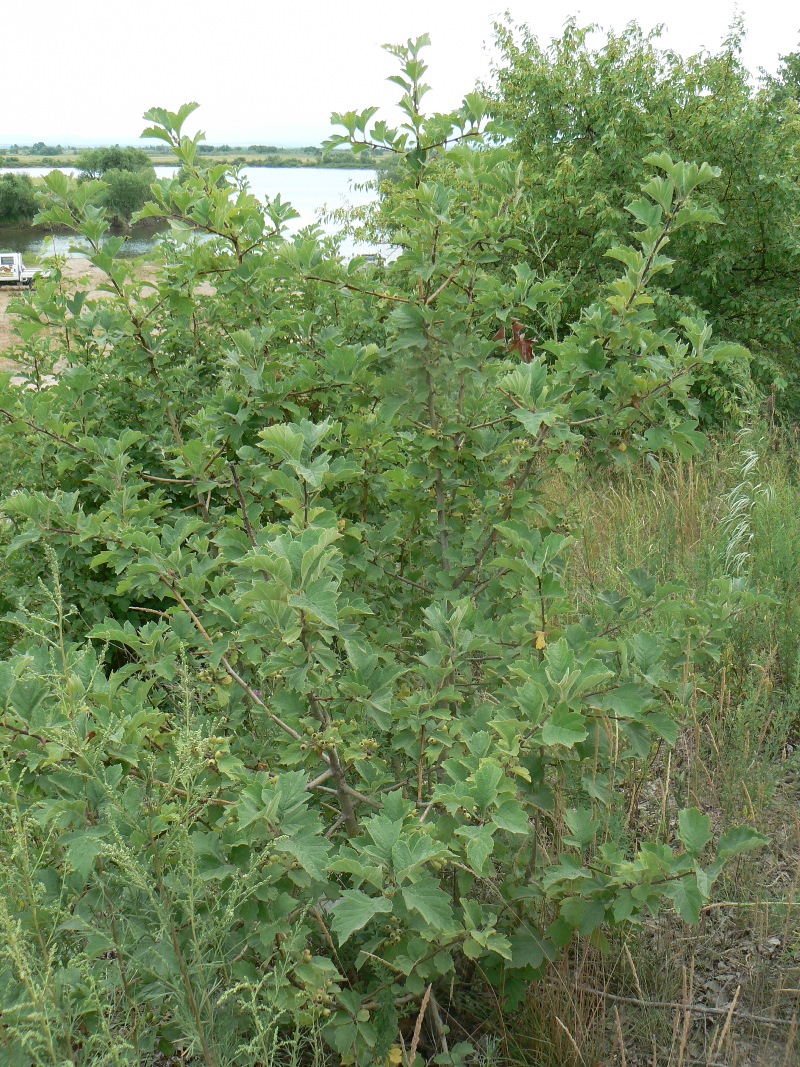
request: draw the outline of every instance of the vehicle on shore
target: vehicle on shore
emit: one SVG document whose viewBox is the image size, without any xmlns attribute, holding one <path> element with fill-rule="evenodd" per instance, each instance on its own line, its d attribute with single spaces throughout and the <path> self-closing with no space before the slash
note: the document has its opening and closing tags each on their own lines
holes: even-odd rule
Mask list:
<svg viewBox="0 0 800 1067">
<path fill-rule="evenodd" d="M 7 285 L 25 287 L 31 287 L 39 276 L 46 277 L 50 273 L 42 268 L 25 266 L 23 261 L 22 254 L 18 252 L 0 252 L 0 285 Z"/>
</svg>

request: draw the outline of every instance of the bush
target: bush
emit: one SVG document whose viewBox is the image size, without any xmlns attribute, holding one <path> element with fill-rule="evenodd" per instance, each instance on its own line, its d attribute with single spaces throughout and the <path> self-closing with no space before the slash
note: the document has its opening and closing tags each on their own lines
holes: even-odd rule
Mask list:
<svg viewBox="0 0 800 1067">
<path fill-rule="evenodd" d="M 150 158 L 143 150 L 132 147 L 121 148 L 119 146 L 85 150 L 79 155 L 76 164 L 77 169 L 87 178 L 103 178 L 107 172 L 131 172 L 150 171 L 152 166 Z"/>
<path fill-rule="evenodd" d="M 150 186 L 156 177 L 150 158 L 145 151 L 131 147 L 125 148 L 115 147 L 86 150 L 78 157 L 77 166 L 80 172 L 79 183 L 101 178 L 108 186 L 102 199 L 104 205 L 111 216 L 120 222 L 127 223 L 135 213 L 141 210 L 149 195 Z"/>
<path fill-rule="evenodd" d="M 791 63 L 780 79 L 753 90 L 751 77 L 739 58 L 742 29 L 736 24 L 720 52 L 684 58 L 659 46 L 657 33 L 646 35 L 635 23 L 595 47 L 590 44 L 590 31 L 572 20 L 561 37 L 544 46 L 529 29 L 500 26 L 496 32 L 502 58 L 497 65 L 493 107 L 525 163 L 525 180 L 531 194 L 537 234 L 547 234 L 530 252 L 546 271 L 556 271 L 568 282 L 558 326 L 563 330 L 599 283 L 609 280 L 615 268 L 605 254 L 627 231 L 626 205 L 630 190 L 643 180 L 645 151 L 665 150 L 684 159 L 705 159 L 722 170 L 722 180 L 704 190 L 704 203 L 715 211 L 724 225 L 679 234 L 674 245 L 677 263 L 670 281 L 669 307 L 662 315 L 699 307 L 711 317 L 720 336 L 746 345 L 754 352 L 757 381 L 766 390 L 797 375 L 796 353 L 800 344 L 800 322 L 794 293 L 800 261 L 794 232 L 800 208 L 800 192 L 796 180 L 800 126 L 796 102 L 786 88 L 790 81 Z M 720 421 L 732 415 L 747 378 L 732 376 L 727 382 L 705 383 L 704 410 Z M 783 395 L 784 410 L 795 415 L 795 387 Z"/>
<path fill-rule="evenodd" d="M 30 223 L 38 209 L 33 181 L 28 175 L 5 174 L 0 176 L 0 226 L 11 226 Z"/>
<path fill-rule="evenodd" d="M 110 215 L 124 222 L 129 221 L 134 214 L 142 208 L 149 197 L 151 183 L 153 179 L 152 167 L 149 172 L 144 170 L 137 171 L 113 170 L 105 172 L 103 179 L 108 185 L 103 197 L 103 203 Z"/>
<path fill-rule="evenodd" d="M 399 254 L 386 264 L 346 263 L 315 230 L 284 240 L 291 209 L 277 198 L 265 207 L 234 180 L 199 166 L 198 140 L 182 133 L 193 108 L 151 110 L 147 134 L 171 146 L 183 177 L 157 184 L 143 217 L 172 217 L 209 235 L 206 241 L 169 240 L 164 265 L 143 284 L 106 235 L 101 185 L 50 174 L 44 223 L 75 227 L 109 280 L 103 301 L 65 295 L 57 272 L 32 294 L 21 328 L 33 353 L 45 331 L 63 372 L 50 389 L 5 390 L 3 446 L 14 480 L 3 506 L 22 567 L 49 555 L 36 600 L 14 614 L 21 640 L 0 671 L 6 850 L 0 897 L 5 951 L 0 992 L 9 1062 L 139 1062 L 160 1052 L 217 1067 L 280 1062 L 280 1045 L 323 1040 L 346 1063 L 399 1062 L 402 1018 L 428 1009 L 440 1063 L 474 1062 L 475 1049 L 448 1036 L 437 1004 L 449 987 L 456 1018 L 467 990 L 486 983 L 495 999 L 512 1005 L 573 938 L 606 944 L 605 928 L 653 913 L 666 900 L 693 922 L 726 861 L 764 840 L 740 826 L 713 842 L 710 817 L 688 808 L 670 841 L 624 840 L 617 826 L 624 790 L 660 743 L 672 743 L 696 687 L 749 596 L 740 582 L 719 579 L 701 599 L 637 570 L 578 612 L 562 581 L 572 528 L 547 491 L 552 473 L 673 453 L 691 458 L 703 444 L 689 390 L 697 369 L 742 356 L 695 318 L 662 329 L 651 317 L 650 285 L 669 269 L 667 238 L 704 221 L 695 195 L 715 178 L 712 168 L 651 156 L 651 176 L 630 209 L 637 234 L 613 252 L 622 269 L 546 356 L 499 340 L 499 327 L 552 300 L 553 286 L 520 258 L 509 281 L 497 267 L 520 248 L 513 237 L 525 198 L 508 148 L 480 149 L 485 103 L 474 94 L 452 115 L 421 114 L 424 39 L 399 49 L 406 131 L 372 121 L 374 109 L 334 117 L 345 130 L 328 144 L 372 142 L 403 156 L 403 172 L 381 210 Z"/>
</svg>

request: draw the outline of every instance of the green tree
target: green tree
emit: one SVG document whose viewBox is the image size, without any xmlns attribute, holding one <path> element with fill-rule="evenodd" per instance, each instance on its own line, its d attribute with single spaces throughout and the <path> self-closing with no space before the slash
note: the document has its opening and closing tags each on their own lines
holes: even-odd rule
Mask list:
<svg viewBox="0 0 800 1067">
<path fill-rule="evenodd" d="M 107 186 L 103 199 L 109 214 L 124 222 L 129 221 L 134 214 L 142 208 L 149 196 L 153 174 L 144 169 L 135 171 L 113 169 L 105 172 L 103 179 Z"/>
<path fill-rule="evenodd" d="M 28 175 L 5 174 L 0 176 L 0 226 L 11 226 L 30 223 L 38 209 L 33 181 Z"/>
<path fill-rule="evenodd" d="M 644 177 L 647 152 L 661 149 L 683 158 L 704 158 L 722 170 L 722 180 L 705 192 L 706 202 L 718 215 L 723 225 L 683 234 L 676 244 L 677 261 L 669 287 L 684 308 L 702 308 L 711 316 L 720 335 L 747 344 L 756 356 L 759 379 L 764 386 L 798 371 L 795 354 L 800 344 L 800 323 L 795 296 L 800 254 L 795 232 L 800 209 L 800 188 L 797 183 L 800 124 L 796 107 L 786 102 L 773 84 L 755 90 L 740 57 L 741 26 L 735 25 L 720 52 L 684 58 L 659 46 L 657 33 L 647 35 L 635 24 L 593 46 L 589 30 L 572 20 L 560 38 L 544 46 L 527 27 L 497 26 L 500 53 L 493 96 L 494 110 L 513 136 L 534 205 L 538 241 L 532 254 L 570 283 L 561 316 L 562 330 L 598 283 L 609 278 L 613 268 L 605 252 L 626 233 L 626 196 Z"/>
<path fill-rule="evenodd" d="M 29 153 L 44 156 L 57 156 L 63 154 L 63 148 L 61 145 L 53 146 L 49 146 L 43 142 L 35 142 L 29 150 Z"/>
<path fill-rule="evenodd" d="M 786 102 L 792 102 L 796 105 L 800 103 L 800 52 L 796 51 L 780 57 L 781 65 L 775 78 L 769 80 L 777 99 Z"/>
<path fill-rule="evenodd" d="M 75 165 L 85 178 L 101 178 L 109 171 L 121 171 L 134 172 L 151 169 L 152 165 L 149 156 L 143 150 L 132 147 L 121 148 L 119 145 L 111 147 L 103 147 L 86 150 L 79 155 Z"/>
<path fill-rule="evenodd" d="M 150 187 L 156 175 L 149 156 L 143 150 L 132 147 L 122 148 L 114 146 L 107 148 L 96 148 L 85 151 L 78 157 L 77 166 L 80 172 L 79 182 L 101 179 L 108 185 L 102 201 L 110 214 L 120 222 L 127 223 L 135 213 L 141 209 L 148 198 Z"/>
</svg>

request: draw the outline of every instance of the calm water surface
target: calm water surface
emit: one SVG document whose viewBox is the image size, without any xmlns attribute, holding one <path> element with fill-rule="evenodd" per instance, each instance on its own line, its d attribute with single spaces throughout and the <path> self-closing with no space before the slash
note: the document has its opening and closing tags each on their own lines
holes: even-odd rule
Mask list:
<svg viewBox="0 0 800 1067">
<path fill-rule="evenodd" d="M 335 232 L 337 224 L 325 218 L 326 213 L 345 206 L 360 206 L 375 199 L 374 190 L 362 188 L 375 177 L 375 172 L 367 170 L 346 170 L 319 168 L 271 168 L 249 167 L 242 170 L 252 193 L 262 200 L 280 195 L 282 200 L 290 202 L 300 216 L 288 224 L 289 234 L 318 221 L 327 233 Z M 53 240 L 59 254 L 81 255 L 74 238 L 66 235 L 47 238 L 38 228 L 0 231 L 0 244 L 8 250 L 39 255 L 43 252 L 46 241 Z M 158 239 L 158 233 L 150 233 L 129 237 L 123 254 L 134 256 L 149 251 Z M 0 173 L 24 173 L 36 178 L 51 173 L 52 168 L 25 168 L 0 169 Z M 170 167 L 155 167 L 156 176 L 160 178 L 173 176 L 177 171 Z M 366 250 L 346 240 L 342 249 L 347 255 Z M 75 168 L 61 168 L 65 174 L 75 175 Z"/>
</svg>

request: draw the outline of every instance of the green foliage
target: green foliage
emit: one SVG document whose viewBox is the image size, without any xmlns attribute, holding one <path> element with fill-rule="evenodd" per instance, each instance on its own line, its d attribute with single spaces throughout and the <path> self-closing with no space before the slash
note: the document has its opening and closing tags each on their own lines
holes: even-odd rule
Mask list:
<svg viewBox="0 0 800 1067">
<path fill-rule="evenodd" d="M 739 55 L 742 27 L 736 23 L 720 52 L 684 58 L 659 46 L 656 32 L 647 36 L 635 23 L 595 47 L 588 29 L 569 21 L 562 36 L 545 47 L 528 28 L 496 27 L 501 54 L 492 106 L 525 163 L 525 179 L 534 205 L 536 238 L 530 250 L 547 271 L 557 271 L 567 284 L 558 328 L 571 321 L 599 284 L 610 279 L 612 268 L 604 258 L 608 246 L 624 239 L 628 224 L 625 207 L 631 190 L 644 180 L 646 152 L 660 150 L 682 159 L 706 159 L 721 170 L 721 180 L 703 191 L 702 204 L 723 224 L 686 229 L 675 244 L 676 263 L 668 293 L 653 292 L 662 323 L 682 309 L 699 308 L 709 315 L 721 337 L 747 345 L 754 354 L 756 377 L 762 388 L 785 387 L 787 376 L 794 380 L 800 327 L 794 294 L 799 263 L 795 229 L 800 207 L 797 174 L 800 133 L 796 103 L 787 91 L 793 67 L 788 56 L 783 78 L 755 90 Z M 749 383 L 745 364 L 719 364 L 713 376 L 702 376 L 697 388 L 707 417 L 721 422 L 733 415 Z M 786 412 L 794 413 L 794 388 L 783 397 Z"/>
<path fill-rule="evenodd" d="M 142 208 L 149 197 L 153 173 L 151 168 L 150 173 L 143 171 L 110 170 L 105 173 L 103 179 L 107 186 L 103 199 L 104 206 L 111 216 L 126 221 L 131 219 L 134 214 Z"/>
<path fill-rule="evenodd" d="M 80 153 L 76 162 L 77 169 L 87 178 L 102 178 L 110 171 L 117 171 L 135 172 L 151 169 L 151 161 L 147 153 L 142 150 L 131 147 L 122 148 L 118 145 L 111 147 L 103 147 L 86 150 Z"/>
<path fill-rule="evenodd" d="M 605 944 L 603 926 L 642 921 L 666 900 L 693 922 L 725 860 L 764 840 L 743 827 L 714 844 L 699 811 L 682 815 L 679 841 L 624 840 L 610 832 L 626 776 L 675 738 L 698 677 L 719 659 L 723 640 L 752 598 L 741 580 L 719 579 L 700 600 L 637 569 L 580 611 L 568 596 L 563 575 L 574 530 L 549 491 L 554 475 L 674 455 L 691 458 L 704 446 L 691 389 L 697 373 L 743 356 L 696 315 L 663 325 L 653 310 L 653 283 L 674 269 L 667 246 L 710 218 L 701 198 L 716 171 L 655 152 L 631 214 L 634 240 L 611 249 L 618 273 L 538 356 L 499 344 L 498 327 L 551 308 L 559 286 L 527 263 L 515 233 L 529 205 L 512 151 L 481 147 L 485 105 L 474 95 L 448 116 L 421 113 L 424 38 L 399 49 L 402 125 L 391 130 L 369 110 L 337 117 L 346 131 L 328 144 L 375 145 L 396 154 L 401 175 L 382 205 L 380 224 L 399 252 L 387 265 L 345 260 L 316 229 L 285 239 L 291 208 L 278 198 L 263 206 L 234 172 L 200 165 L 202 136 L 183 133 L 195 105 L 149 111 L 146 135 L 170 145 L 182 176 L 156 182 L 138 218 L 173 219 L 162 262 L 144 281 L 108 235 L 104 182 L 50 175 L 40 221 L 79 232 L 107 279 L 102 298 L 66 294 L 58 268 L 16 310 L 32 362 L 62 361 L 55 384 L 3 391 L 3 444 L 14 480 L 3 507 L 20 567 L 53 557 L 38 594 L 13 616 L 22 638 L 1 669 L 3 770 L 11 860 L 4 868 L 2 1016 L 10 1063 L 137 1062 L 160 1051 L 214 1066 L 280 1062 L 275 1041 L 318 1034 L 347 1063 L 383 1063 L 405 1015 L 442 988 L 486 982 L 511 1005 L 574 937 Z M 438 1062 L 465 1062 L 471 1050 L 458 1044 Z"/>
<path fill-rule="evenodd" d="M 127 224 L 136 212 L 140 211 L 149 197 L 150 185 L 156 176 L 151 161 L 146 152 L 132 147 L 122 148 L 116 146 L 108 148 L 96 148 L 82 152 L 75 163 L 80 172 L 79 182 L 101 180 L 108 186 L 99 201 L 112 218 Z"/>
<path fill-rule="evenodd" d="M 38 210 L 34 184 L 28 175 L 7 174 L 0 175 L 0 226 L 10 226 L 30 223 Z"/>
<path fill-rule="evenodd" d="M 777 75 L 772 82 L 772 87 L 779 99 L 784 102 L 790 102 L 796 105 L 800 100 L 800 52 L 795 51 L 781 57 L 781 65 Z"/>
<path fill-rule="evenodd" d="M 53 146 L 49 146 L 43 142 L 35 142 L 31 147 L 29 151 L 34 154 L 42 156 L 52 157 L 61 155 L 64 150 L 61 145 Z"/>
</svg>

